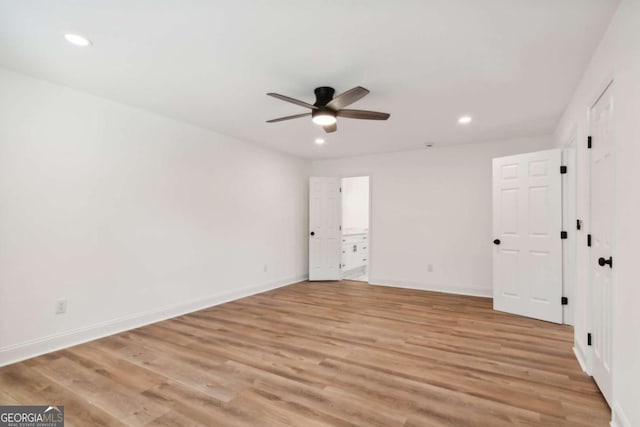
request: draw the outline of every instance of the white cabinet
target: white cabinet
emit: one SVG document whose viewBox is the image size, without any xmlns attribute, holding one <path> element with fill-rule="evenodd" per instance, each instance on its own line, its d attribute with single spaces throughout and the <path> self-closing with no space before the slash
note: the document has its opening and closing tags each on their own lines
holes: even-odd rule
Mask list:
<svg viewBox="0 0 640 427">
<path fill-rule="evenodd" d="M 369 249 L 368 234 L 364 233 L 356 234 L 343 235 L 342 242 L 342 267 L 343 271 L 351 270 L 368 265 L 369 253 Z"/>
</svg>

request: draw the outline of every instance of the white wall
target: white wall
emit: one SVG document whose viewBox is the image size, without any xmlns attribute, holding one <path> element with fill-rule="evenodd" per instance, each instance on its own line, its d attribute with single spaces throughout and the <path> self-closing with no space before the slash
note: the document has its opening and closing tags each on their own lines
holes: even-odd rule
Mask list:
<svg viewBox="0 0 640 427">
<path fill-rule="evenodd" d="M 193 126 L 0 69 L 0 365 L 38 353 L 286 283 L 303 279 L 307 271 L 307 195 L 309 163 Z M 57 298 L 68 298 L 68 314 L 56 316 L 53 311 Z"/>
<path fill-rule="evenodd" d="M 367 230 L 369 227 L 369 177 L 365 176 L 363 177 L 350 177 L 342 179 L 342 225 L 343 231 L 356 230 Z"/>
<path fill-rule="evenodd" d="M 613 287 L 614 302 L 613 337 L 613 410 L 614 426 L 640 426 L 640 309 L 640 286 L 638 262 L 638 243 L 640 239 L 640 140 L 640 29 L 640 3 L 636 0 L 623 0 L 620 5 L 576 92 L 555 133 L 556 145 L 561 146 L 575 133 L 578 143 L 578 217 L 589 223 L 588 151 L 585 146 L 589 128 L 586 114 L 608 82 L 613 79 L 613 90 L 615 122 L 616 157 L 615 220 Z M 575 305 L 575 339 L 576 349 L 586 360 L 589 349 L 586 344 L 586 335 L 589 331 L 588 270 L 588 248 L 583 244 L 578 246 L 577 262 L 578 272 Z M 588 232 L 588 226 L 583 229 L 581 237 L 583 242 Z"/>
<path fill-rule="evenodd" d="M 508 155 L 547 149 L 553 146 L 552 136 L 530 138 L 464 145 L 314 162 L 311 170 L 315 176 L 371 176 L 371 249 L 370 282 L 374 283 L 486 296 L 492 295 L 492 158 Z M 433 264 L 433 272 L 428 271 L 428 264 Z"/>
</svg>

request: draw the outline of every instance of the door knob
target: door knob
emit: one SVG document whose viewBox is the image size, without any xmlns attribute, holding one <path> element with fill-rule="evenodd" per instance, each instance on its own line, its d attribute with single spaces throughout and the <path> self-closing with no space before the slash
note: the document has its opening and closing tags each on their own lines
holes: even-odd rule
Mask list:
<svg viewBox="0 0 640 427">
<path fill-rule="evenodd" d="M 311 236 L 314 236 L 315 234 L 314 230 L 313 232 L 312 230 L 310 233 Z"/>
<path fill-rule="evenodd" d="M 611 269 L 612 267 L 612 257 L 610 257 L 607 259 L 600 257 L 598 260 L 598 264 L 603 267 L 608 264 Z"/>
<path fill-rule="evenodd" d="M 496 239 L 492 241 L 494 242 L 493 243 L 496 245 L 500 245 L 501 242 L 500 239 Z"/>
</svg>

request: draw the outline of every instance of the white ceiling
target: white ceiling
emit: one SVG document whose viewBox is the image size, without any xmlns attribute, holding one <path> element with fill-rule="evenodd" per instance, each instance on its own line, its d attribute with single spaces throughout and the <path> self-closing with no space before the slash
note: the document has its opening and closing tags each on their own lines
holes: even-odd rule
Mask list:
<svg viewBox="0 0 640 427">
<path fill-rule="evenodd" d="M 21 0 L 0 2 L 0 62 L 1 66 L 193 123 L 227 134 L 306 158 L 325 158 L 418 148 L 428 141 L 440 145 L 544 134 L 552 132 L 619 0 L 319 0 L 311 1 L 289 0 L 120 0 L 98 1 Z M 307 118 L 266 125 L 268 119 L 305 112 L 303 108 L 265 96 L 273 91 L 313 103 L 313 88 L 324 85 L 333 86 L 338 93 L 360 84 L 372 92 L 350 108 L 388 111 L 392 117 L 385 122 L 338 119 L 338 132 L 327 136 L 323 147 L 312 142 L 325 133 Z M 89 37 L 95 45 L 83 49 L 68 44 L 62 36 L 69 31 Z M 472 125 L 459 126 L 456 119 L 464 113 L 474 117 Z"/>
</svg>

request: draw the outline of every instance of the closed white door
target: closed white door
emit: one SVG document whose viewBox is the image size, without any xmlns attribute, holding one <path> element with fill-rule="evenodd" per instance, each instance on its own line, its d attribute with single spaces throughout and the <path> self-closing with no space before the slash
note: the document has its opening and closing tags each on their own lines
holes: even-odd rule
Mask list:
<svg viewBox="0 0 640 427">
<path fill-rule="evenodd" d="M 548 150 L 493 159 L 493 235 L 494 239 L 493 266 L 494 309 L 557 323 L 562 323 L 562 290 L 561 189 L 561 150 Z"/>
<path fill-rule="evenodd" d="M 568 231 L 568 239 L 563 242 L 563 296 L 568 297 L 569 301 L 574 301 L 574 293 L 576 277 L 577 235 L 579 234 L 575 230 L 582 229 L 583 225 L 581 220 L 579 228 L 576 223 L 577 218 L 576 203 L 576 163 L 575 136 L 571 136 L 568 146 L 562 150 L 562 163 L 568 167 L 567 174 L 563 174 L 562 191 L 562 207 L 563 229 Z M 574 323 L 574 303 L 563 306 L 563 323 L 573 325 Z"/>
<path fill-rule="evenodd" d="M 315 281 L 320 280 L 341 280 L 341 257 L 342 253 L 341 228 L 341 219 L 342 215 L 341 204 L 341 178 L 310 177 L 309 230 L 309 280 Z"/>
<path fill-rule="evenodd" d="M 591 111 L 591 129 L 592 147 L 590 151 L 591 163 L 591 253 L 590 258 L 592 325 L 592 345 L 593 349 L 592 374 L 607 401 L 611 404 L 612 316 L 612 273 L 613 263 L 612 254 L 614 187 L 614 150 L 612 90 L 610 86 L 593 107 Z"/>
</svg>

